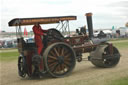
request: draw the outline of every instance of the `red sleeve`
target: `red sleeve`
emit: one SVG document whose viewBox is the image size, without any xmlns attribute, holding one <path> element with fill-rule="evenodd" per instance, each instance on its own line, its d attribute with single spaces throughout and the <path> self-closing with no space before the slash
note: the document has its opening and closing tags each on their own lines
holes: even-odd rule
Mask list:
<svg viewBox="0 0 128 85">
<path fill-rule="evenodd" d="M 48 30 L 43 30 L 43 32 L 48 32 Z"/>
<path fill-rule="evenodd" d="M 40 25 L 40 30 L 43 32 L 48 32 L 48 30 L 43 30 Z"/>
<path fill-rule="evenodd" d="M 40 30 L 35 26 L 34 25 L 33 30 L 34 34 L 39 35 L 43 35 L 43 32 Z"/>
</svg>

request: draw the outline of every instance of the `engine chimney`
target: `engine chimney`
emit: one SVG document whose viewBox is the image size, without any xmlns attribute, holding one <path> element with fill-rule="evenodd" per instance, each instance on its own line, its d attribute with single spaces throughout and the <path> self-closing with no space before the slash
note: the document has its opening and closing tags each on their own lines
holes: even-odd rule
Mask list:
<svg viewBox="0 0 128 85">
<path fill-rule="evenodd" d="M 93 38 L 94 36 L 93 35 L 93 31 L 92 18 L 92 13 L 87 13 L 85 14 L 87 21 L 88 28 L 89 34 L 89 38 Z"/>
</svg>

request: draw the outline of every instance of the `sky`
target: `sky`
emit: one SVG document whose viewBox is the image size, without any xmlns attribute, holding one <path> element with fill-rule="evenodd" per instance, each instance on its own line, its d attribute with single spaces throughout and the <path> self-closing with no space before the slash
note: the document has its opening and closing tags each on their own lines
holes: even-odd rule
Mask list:
<svg viewBox="0 0 128 85">
<path fill-rule="evenodd" d="M 95 29 L 112 28 L 112 26 L 119 27 L 124 27 L 126 22 L 128 22 L 128 0 L 0 0 L 0 30 L 3 30 L 9 32 L 15 31 L 15 27 L 10 27 L 8 26 L 8 22 L 14 18 L 22 18 L 37 17 L 41 17 L 60 16 L 73 15 L 77 16 L 77 20 L 75 21 L 71 21 L 70 24 L 70 29 L 73 30 L 74 30 L 79 27 L 86 25 L 86 20 L 85 13 L 91 12 L 92 13 L 93 13 L 92 19 L 93 17 L 93 28 Z M 54 25 L 41 25 L 43 29 L 54 28 L 51 26 L 56 26 Z M 21 27 L 23 28 L 27 28 L 28 31 L 31 31 L 32 26 Z"/>
</svg>

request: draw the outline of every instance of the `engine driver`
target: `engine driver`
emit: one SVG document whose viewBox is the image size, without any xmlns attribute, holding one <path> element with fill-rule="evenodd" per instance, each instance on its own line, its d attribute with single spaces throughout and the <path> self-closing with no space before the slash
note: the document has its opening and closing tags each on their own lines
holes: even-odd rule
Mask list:
<svg viewBox="0 0 128 85">
<path fill-rule="evenodd" d="M 33 27 L 34 28 L 32 28 L 34 33 L 35 37 L 34 37 L 36 45 L 38 49 L 38 53 L 40 56 L 43 49 L 44 45 L 42 41 L 42 38 L 41 37 L 48 34 L 45 34 L 49 31 L 47 30 L 43 30 L 39 24 L 40 23 L 36 23 Z"/>
<path fill-rule="evenodd" d="M 36 45 L 38 49 L 38 55 L 41 55 L 41 53 L 44 47 L 44 45 L 42 41 L 43 41 L 42 38 L 44 35 L 48 35 L 46 33 L 49 31 L 47 30 L 43 30 L 39 24 L 40 23 L 36 23 L 33 27 L 34 28 L 32 28 L 34 33 L 35 37 L 34 37 Z M 43 61 L 42 59 L 41 59 L 39 67 L 40 71 L 44 70 Z"/>
</svg>

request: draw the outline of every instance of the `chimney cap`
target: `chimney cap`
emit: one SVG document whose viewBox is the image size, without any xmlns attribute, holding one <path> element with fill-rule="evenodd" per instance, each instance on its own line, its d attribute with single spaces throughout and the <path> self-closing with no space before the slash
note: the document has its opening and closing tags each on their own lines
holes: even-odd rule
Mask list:
<svg viewBox="0 0 128 85">
<path fill-rule="evenodd" d="M 92 13 L 86 13 L 85 16 L 92 16 Z"/>
</svg>

